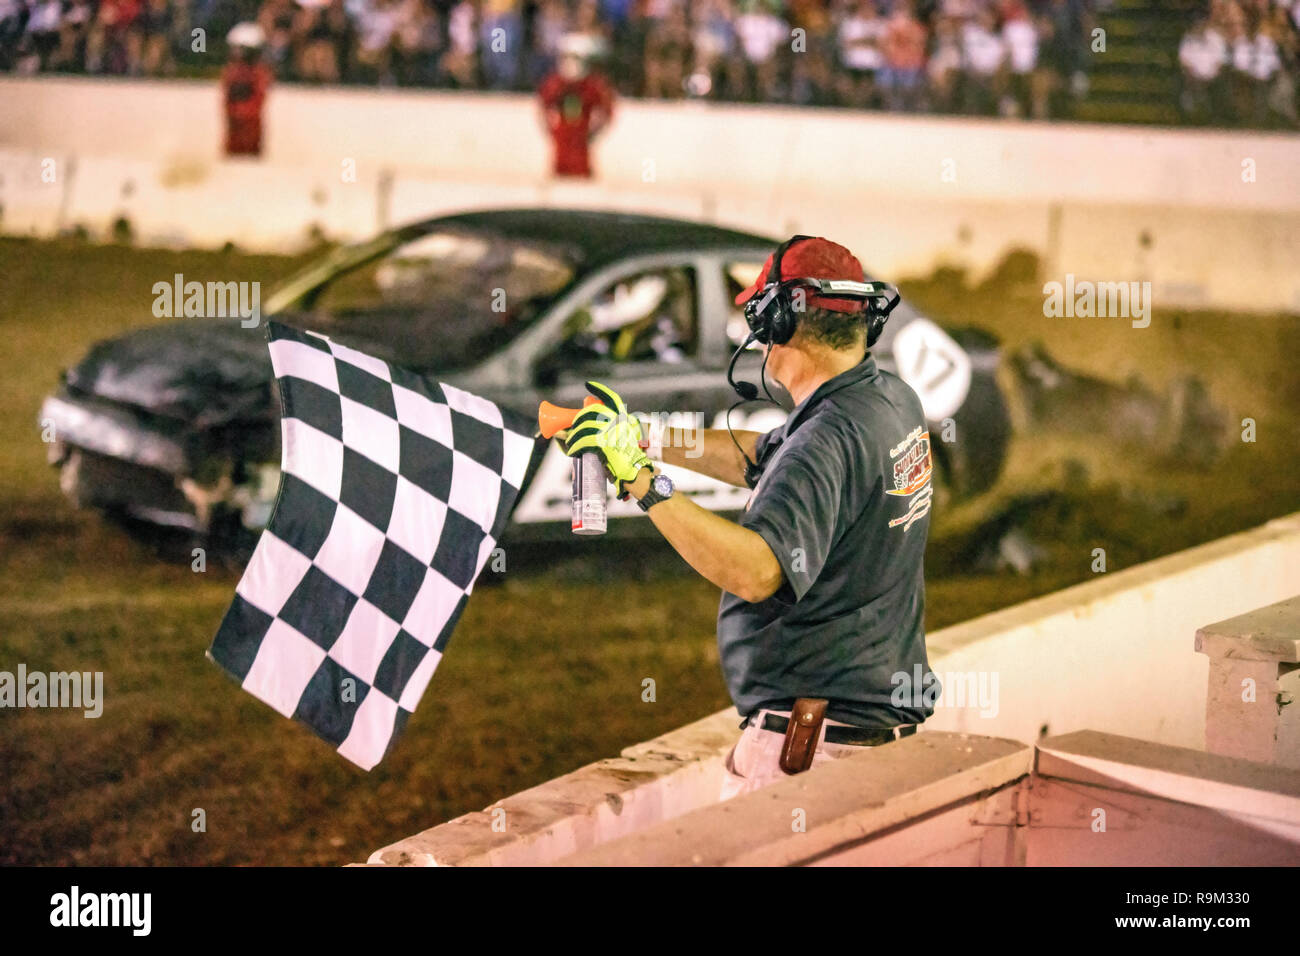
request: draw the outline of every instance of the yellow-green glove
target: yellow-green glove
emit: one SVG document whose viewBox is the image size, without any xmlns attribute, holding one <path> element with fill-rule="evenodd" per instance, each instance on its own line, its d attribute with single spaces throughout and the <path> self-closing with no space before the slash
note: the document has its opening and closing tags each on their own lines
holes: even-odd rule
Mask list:
<svg viewBox="0 0 1300 956">
<path fill-rule="evenodd" d="M 641 430 L 638 420 L 629 414 L 623 401 L 614 391 L 597 382 L 588 381 L 585 386 L 601 403 L 585 406 L 575 418 L 567 433 L 565 453 L 573 458 L 592 449 L 599 453 L 620 495 L 625 496 L 624 485 L 633 481 L 642 468 L 652 467 L 649 458 L 640 446 Z"/>
</svg>

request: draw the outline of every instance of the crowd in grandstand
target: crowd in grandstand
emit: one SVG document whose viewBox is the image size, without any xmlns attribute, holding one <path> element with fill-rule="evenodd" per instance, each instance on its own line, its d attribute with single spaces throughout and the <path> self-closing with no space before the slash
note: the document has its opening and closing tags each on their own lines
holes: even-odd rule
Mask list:
<svg viewBox="0 0 1300 956">
<path fill-rule="evenodd" d="M 587 35 L 602 48 L 601 67 L 620 94 L 658 98 L 699 98 L 1041 117 L 1068 115 L 1073 101 L 1085 90 L 1095 10 L 1112 0 L 489 0 L 0 0 L 0 69 L 26 73 L 49 71 L 143 75 L 198 73 L 221 61 L 225 32 L 241 20 L 257 22 L 266 36 L 265 56 L 278 79 L 303 82 L 380 84 L 499 90 L 532 90 L 551 68 L 563 36 Z M 1299 4 L 1274 0 L 1212 0 L 1207 20 L 1192 31 L 1178 52 L 1184 75 L 1184 107 L 1192 121 L 1249 122 L 1285 106 L 1276 88 L 1295 78 Z"/>
<path fill-rule="evenodd" d="M 1223 124 L 1235 121 L 1257 126 L 1280 124 L 1297 125 L 1296 82 L 1300 75 L 1300 2 L 1285 4 L 1268 2 L 1242 3 L 1231 0 L 1213 0 L 1207 17 L 1197 21 L 1183 38 L 1178 51 L 1183 80 L 1180 103 L 1184 116 L 1191 122 Z"/>
</svg>

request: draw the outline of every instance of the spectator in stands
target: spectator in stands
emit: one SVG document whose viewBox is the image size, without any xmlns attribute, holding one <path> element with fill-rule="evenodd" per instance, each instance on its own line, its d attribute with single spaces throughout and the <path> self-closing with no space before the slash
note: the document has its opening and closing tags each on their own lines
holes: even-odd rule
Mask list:
<svg viewBox="0 0 1300 956">
<path fill-rule="evenodd" d="M 953 21 L 954 25 L 958 28 L 975 15 L 989 0 L 940 0 L 937 11 L 939 16 Z"/>
<path fill-rule="evenodd" d="M 371 0 L 357 20 L 358 42 L 356 54 L 357 63 L 366 78 L 381 85 L 392 85 L 396 82 L 393 67 L 395 38 L 403 11 L 399 0 Z"/>
<path fill-rule="evenodd" d="M 595 55 L 604 56 L 610 48 L 611 34 L 608 26 L 601 18 L 598 0 L 577 0 L 573 18 L 573 25 L 569 35 L 583 38 Z M 675 5 L 674 0 L 661 0 L 670 6 Z"/>
<path fill-rule="evenodd" d="M 148 76 L 170 75 L 175 72 L 175 61 L 173 55 L 173 40 L 176 24 L 176 7 L 173 0 L 144 0 L 142 12 L 132 32 L 133 42 L 139 46 L 138 70 Z"/>
<path fill-rule="evenodd" d="M 560 36 L 581 34 L 605 51 L 617 86 L 629 94 L 665 98 L 688 97 L 1029 116 L 1036 118 L 1071 116 L 1074 101 L 1086 94 L 1093 9 L 1111 7 L 1110 0 L 637 0 L 0 0 L 0 70 L 166 75 L 175 71 L 178 56 L 187 70 L 204 68 L 205 56 L 187 49 L 192 25 L 219 37 L 236 23 L 255 15 L 268 39 L 265 56 L 283 78 L 325 83 L 360 81 L 469 89 L 534 89 L 553 70 Z M 1206 0 L 1208 23 L 1181 38 L 1176 66 L 1183 74 L 1179 105 L 1189 121 L 1294 127 L 1300 51 L 1300 0 Z"/>
<path fill-rule="evenodd" d="M 128 49 L 127 38 L 140 12 L 140 0 L 101 0 L 95 19 L 90 29 L 87 40 L 86 68 L 89 73 L 126 73 L 128 69 Z"/>
<path fill-rule="evenodd" d="M 613 77 L 606 75 L 606 81 L 629 93 L 641 88 L 641 55 L 643 51 L 644 33 L 638 33 L 636 11 L 642 0 L 578 0 L 571 32 L 589 35 L 597 40 L 602 60 Z M 699 0 L 684 4 L 689 12 Z"/>
<path fill-rule="evenodd" d="M 459 0 L 452 7 L 448 15 L 448 48 L 441 62 L 441 73 L 455 86 L 461 88 L 475 88 L 478 84 L 478 46 L 477 13 L 474 3 L 469 0 Z"/>
<path fill-rule="evenodd" d="M 880 75 L 880 83 L 887 108 L 896 111 L 914 111 L 919 108 L 924 90 L 922 84 L 928 35 L 926 27 L 916 18 L 911 0 L 895 0 L 881 45 L 885 63 Z"/>
<path fill-rule="evenodd" d="M 537 6 L 532 24 L 531 43 L 528 50 L 526 71 L 529 83 L 535 85 L 555 67 L 560 43 L 570 28 L 570 14 L 565 0 L 542 0 Z"/>
<path fill-rule="evenodd" d="M 789 11 L 793 27 L 804 32 L 797 42 L 791 41 L 790 101 L 799 105 L 831 105 L 837 101 L 837 92 L 831 68 L 836 52 L 836 30 L 823 0 L 790 0 Z"/>
<path fill-rule="evenodd" d="M 963 55 L 958 21 L 955 17 L 943 15 L 936 20 L 933 48 L 927 62 L 926 73 L 930 91 L 929 104 L 931 109 L 944 113 L 959 112 L 961 103 Z"/>
<path fill-rule="evenodd" d="M 996 30 L 995 17 L 989 9 L 982 9 L 963 26 L 962 37 L 964 71 L 963 84 L 963 111 L 971 114 L 986 115 L 994 113 L 1003 88 L 1003 71 L 1006 54 L 1006 48 L 1002 37 Z"/>
<path fill-rule="evenodd" d="M 1197 20 L 1181 40 L 1178 55 L 1182 73 L 1182 79 L 1179 104 L 1185 118 L 1194 123 L 1206 123 L 1222 113 L 1221 72 L 1227 56 L 1227 46 L 1225 40 L 1210 24 L 1208 20 Z"/>
<path fill-rule="evenodd" d="M 740 63 L 727 0 L 701 0 L 691 6 L 692 24 L 692 47 L 693 57 L 691 75 L 688 79 L 688 91 L 692 96 L 703 97 L 725 94 L 732 79 L 737 77 L 735 67 Z M 738 78 L 743 81 L 743 69 Z"/>
<path fill-rule="evenodd" d="M 85 61 L 87 38 L 91 25 L 95 18 L 95 9 L 92 0 L 70 0 L 62 15 L 59 30 L 60 37 L 58 50 L 47 64 L 47 69 L 58 70 L 80 71 Z"/>
<path fill-rule="evenodd" d="M 566 37 L 562 43 L 556 71 L 545 78 L 538 91 L 544 125 L 553 142 L 553 171 L 556 176 L 590 178 L 593 174 L 590 158 L 590 143 L 611 122 L 613 110 L 613 91 L 602 75 L 590 68 L 590 60 L 599 48 L 589 35 L 577 34 Z"/>
<path fill-rule="evenodd" d="M 1084 58 L 1088 40 L 1088 14 L 1083 0 L 1049 0 L 1039 20 L 1040 48 L 1039 54 L 1043 69 L 1045 83 L 1049 88 L 1049 113 L 1054 117 L 1069 115 L 1073 109 L 1072 103 L 1086 90 L 1087 79 L 1084 70 Z"/>
<path fill-rule="evenodd" d="M 1217 19 L 1227 45 L 1225 81 L 1228 102 L 1227 121 L 1238 126 L 1252 110 L 1253 88 L 1248 72 L 1251 53 L 1251 47 L 1245 13 L 1241 5 L 1230 0 L 1218 4 Z"/>
<path fill-rule="evenodd" d="M 0 0 L 0 70 L 11 70 L 14 66 L 15 55 L 23 34 L 27 12 L 25 3 L 21 0 Z"/>
<path fill-rule="evenodd" d="M 335 83 L 341 80 L 348 51 L 353 43 L 353 31 L 342 0 L 329 0 L 328 4 L 318 3 L 301 6 L 293 29 L 297 40 L 296 73 L 300 79 L 310 82 Z"/>
<path fill-rule="evenodd" d="M 782 52 L 790 40 L 789 26 L 776 12 L 772 0 L 741 0 L 742 11 L 735 21 L 735 30 L 746 68 L 743 90 L 739 98 L 750 100 L 782 99 L 782 93 L 779 83 Z"/>
<path fill-rule="evenodd" d="M 635 5 L 634 0 L 598 0 L 597 7 L 598 18 L 601 22 L 609 24 L 612 33 L 616 34 L 626 26 L 629 20 L 632 9 Z"/>
<path fill-rule="evenodd" d="M 257 21 L 266 39 L 262 56 L 265 62 L 281 75 L 290 75 L 291 54 L 295 41 L 294 27 L 297 10 L 294 0 L 265 0 L 258 14 Z"/>
<path fill-rule="evenodd" d="M 489 89 L 507 90 L 515 88 L 519 81 L 521 56 L 523 52 L 523 24 L 518 0 L 482 0 L 480 11 L 480 69 L 483 81 Z"/>
<path fill-rule="evenodd" d="M 432 86 L 438 81 L 438 63 L 442 47 L 442 34 L 441 21 L 433 0 L 401 0 L 401 10 L 395 35 L 394 69 L 400 84 L 410 86 Z"/>
<path fill-rule="evenodd" d="M 860 0 L 840 21 L 837 33 L 839 58 L 842 69 L 840 88 L 841 101 L 846 105 L 873 108 L 879 106 L 876 86 L 878 76 L 884 65 L 884 57 L 881 48 L 887 26 L 885 18 L 880 15 L 875 0 Z"/>
<path fill-rule="evenodd" d="M 1258 10 L 1252 10 L 1248 18 L 1249 26 L 1241 31 L 1234 39 L 1231 52 L 1232 66 L 1236 74 L 1241 95 L 1238 104 L 1238 120 L 1246 125 L 1263 126 L 1270 120 L 1269 93 L 1281 67 L 1281 60 L 1271 21 L 1260 16 Z"/>
<path fill-rule="evenodd" d="M 1001 110 L 1002 115 L 1046 117 L 1047 109 L 1044 75 L 1038 70 L 1038 33 L 1030 14 L 1022 0 L 1003 0 L 1001 5 L 1002 26 L 1001 37 L 1006 53 L 1006 88 Z"/>
<path fill-rule="evenodd" d="M 1298 125 L 1296 94 L 1297 79 L 1300 75 L 1300 2 L 1295 2 L 1289 11 L 1285 4 L 1279 4 L 1270 13 L 1272 32 L 1277 43 L 1282 65 L 1275 80 L 1270 100 L 1270 105 L 1277 119 L 1286 126 L 1293 128 Z"/>
<path fill-rule="evenodd" d="M 675 4 L 670 6 L 663 17 L 653 22 L 646 36 L 645 42 L 643 95 L 650 98 L 675 99 L 685 95 L 691 52 L 691 36 L 686 13 L 683 7 Z"/>
<path fill-rule="evenodd" d="M 1210 7 L 1210 24 L 1227 42 L 1243 25 L 1243 15 L 1241 10 L 1234 0 L 1211 0 Z"/>
<path fill-rule="evenodd" d="M 62 13 L 61 0 L 36 0 L 30 8 L 26 24 L 27 46 L 33 66 L 39 69 L 50 61 L 58 46 Z"/>
</svg>

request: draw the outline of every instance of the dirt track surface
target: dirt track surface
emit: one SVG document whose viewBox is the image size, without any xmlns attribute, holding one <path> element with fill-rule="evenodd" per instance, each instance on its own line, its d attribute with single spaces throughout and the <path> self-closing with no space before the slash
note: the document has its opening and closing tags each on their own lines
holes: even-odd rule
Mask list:
<svg viewBox="0 0 1300 956">
<path fill-rule="evenodd" d="M 393 754 L 370 775 L 358 771 L 307 732 L 241 691 L 203 656 L 238 580 L 234 570 L 165 564 L 116 529 L 67 505 L 45 460 L 36 420 L 40 400 L 93 340 L 150 322 L 151 284 L 180 271 L 197 279 L 273 281 L 295 265 L 290 260 L 0 240 L 0 322 L 5 358 L 0 384 L 0 669 L 103 671 L 106 707 L 98 720 L 61 710 L 0 710 L 0 864 L 336 864 L 364 859 L 371 850 L 727 706 L 712 634 L 718 594 L 662 546 L 610 543 L 553 550 L 507 545 L 506 572 L 478 588 L 434 681 Z M 928 622 L 931 630 L 1089 578 L 1092 548 L 1104 546 L 1111 571 L 1300 509 L 1300 477 L 1295 468 L 1300 402 L 1300 320 L 1157 311 L 1150 329 L 1132 330 L 1125 321 L 1044 319 L 1037 285 L 1014 259 L 1004 273 L 977 290 L 951 275 L 903 285 L 906 295 L 948 323 L 985 325 L 1013 349 L 1040 339 L 1061 363 L 1120 383 L 1134 374 L 1157 392 L 1188 372 L 1200 373 L 1232 422 L 1256 418 L 1258 442 L 1231 441 L 1219 462 L 1203 469 L 1153 459 L 1148 449 L 1047 429 L 1018 436 L 1007 473 L 991 496 L 938 510 L 929 561 Z M 987 521 L 1005 509 L 1043 553 L 1041 568 L 1028 576 L 977 571 L 988 554 Z M 642 680 L 656 681 L 657 702 L 642 702 Z M 192 832 L 193 810 L 206 811 L 207 832 Z"/>
</svg>

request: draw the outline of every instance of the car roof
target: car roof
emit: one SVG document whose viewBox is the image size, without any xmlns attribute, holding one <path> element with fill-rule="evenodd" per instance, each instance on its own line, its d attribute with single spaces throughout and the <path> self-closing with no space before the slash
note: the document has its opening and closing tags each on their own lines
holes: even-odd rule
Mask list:
<svg viewBox="0 0 1300 956">
<path fill-rule="evenodd" d="M 694 251 L 743 247 L 774 247 L 778 240 L 704 223 L 639 214 L 569 209 L 521 208 L 477 211 L 435 218 L 406 227 L 400 231 L 420 235 L 454 223 L 469 228 L 496 231 L 519 239 L 561 243 L 576 248 L 587 268 L 633 256 L 673 251 Z"/>
</svg>

